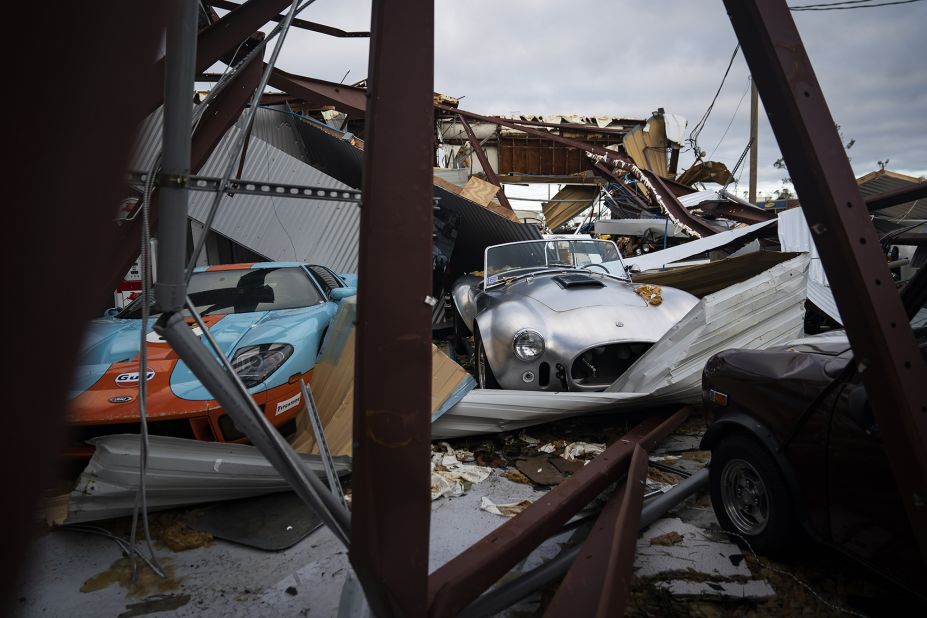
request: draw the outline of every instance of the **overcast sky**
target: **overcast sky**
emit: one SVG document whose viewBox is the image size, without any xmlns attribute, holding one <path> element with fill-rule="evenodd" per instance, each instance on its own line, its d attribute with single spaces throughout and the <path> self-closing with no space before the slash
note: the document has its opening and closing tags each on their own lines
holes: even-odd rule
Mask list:
<svg viewBox="0 0 927 618">
<path fill-rule="evenodd" d="M 574 0 L 564 2 L 541 0 L 435 0 L 435 91 L 462 98 L 461 108 L 485 114 L 599 114 L 645 118 L 658 107 L 687 118 L 689 132 L 712 101 L 737 40 L 720 0 Z M 847 10 L 793 12 L 833 116 L 847 138 L 857 140 L 849 153 L 856 176 L 878 169 L 877 161 L 889 159 L 888 169 L 917 176 L 927 176 L 927 1 L 893 6 Z M 278 65 L 285 70 L 338 82 L 353 83 L 367 76 L 368 39 L 339 39 L 296 29 L 289 34 Z M 720 96 L 698 142 L 707 154 L 733 167 L 749 139 L 748 69 L 739 52 Z M 347 30 L 369 30 L 370 0 L 319 0 L 300 16 Z M 771 165 L 780 155 L 761 109 L 759 179 L 761 195 L 777 188 L 782 174 Z M 788 0 L 792 7 L 835 0 Z M 692 164 L 691 152 L 681 156 L 682 169 Z M 745 191 L 748 174 L 744 172 L 739 189 Z"/>
</svg>

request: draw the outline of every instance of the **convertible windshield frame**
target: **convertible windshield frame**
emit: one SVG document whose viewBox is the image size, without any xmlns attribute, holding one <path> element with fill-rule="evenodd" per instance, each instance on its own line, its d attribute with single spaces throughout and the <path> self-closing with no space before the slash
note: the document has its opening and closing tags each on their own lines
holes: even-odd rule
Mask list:
<svg viewBox="0 0 927 618">
<path fill-rule="evenodd" d="M 565 269 L 572 270 L 582 269 L 625 280 L 630 280 L 620 252 L 613 241 L 585 238 L 558 237 L 540 240 L 522 241 L 491 246 L 486 248 L 484 254 L 483 289 L 487 289 L 524 276 L 546 272 L 558 272 Z M 598 265 L 600 268 L 587 268 L 591 265 Z"/>
</svg>

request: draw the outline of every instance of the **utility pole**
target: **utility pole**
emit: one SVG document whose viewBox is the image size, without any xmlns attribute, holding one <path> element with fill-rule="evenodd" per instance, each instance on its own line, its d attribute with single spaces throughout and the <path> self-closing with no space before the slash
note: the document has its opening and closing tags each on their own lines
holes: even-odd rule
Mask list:
<svg viewBox="0 0 927 618">
<path fill-rule="evenodd" d="M 750 165 L 749 188 L 749 201 L 752 205 L 756 203 L 758 153 L 758 93 L 755 82 L 751 77 L 751 103 L 750 148 Z"/>
</svg>

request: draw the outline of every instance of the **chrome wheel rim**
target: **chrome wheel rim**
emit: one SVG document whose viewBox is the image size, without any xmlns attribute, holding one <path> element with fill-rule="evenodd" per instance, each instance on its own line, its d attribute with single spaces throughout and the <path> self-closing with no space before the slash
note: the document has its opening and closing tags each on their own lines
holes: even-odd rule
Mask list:
<svg viewBox="0 0 927 618">
<path fill-rule="evenodd" d="M 733 459 L 726 464 L 722 472 L 721 485 L 721 496 L 725 513 L 737 530 L 746 535 L 758 535 L 764 531 L 768 523 L 770 506 L 768 492 L 761 476 L 749 462 L 741 459 Z"/>
</svg>

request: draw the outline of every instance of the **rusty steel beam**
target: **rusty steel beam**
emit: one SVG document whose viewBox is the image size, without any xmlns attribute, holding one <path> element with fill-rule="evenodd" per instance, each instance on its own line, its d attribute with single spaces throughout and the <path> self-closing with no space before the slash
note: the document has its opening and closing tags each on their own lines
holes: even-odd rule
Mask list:
<svg viewBox="0 0 927 618">
<path fill-rule="evenodd" d="M 351 32 L 325 25 L 300 19 L 294 17 L 290 26 L 320 33 L 339 38 L 369 38 L 370 33 L 361 31 L 355 32 Z M 236 3 L 224 0 L 203 0 L 203 4 L 227 10 L 234 10 L 240 8 L 241 4 Z M 278 14 L 269 18 L 270 21 L 280 22 L 284 19 L 283 15 Z"/>
<path fill-rule="evenodd" d="M 195 70 L 198 75 L 223 57 L 234 53 L 237 47 L 257 31 L 282 9 L 291 4 L 291 0 L 249 0 L 214 23 L 201 30 L 198 36 Z M 147 111 L 153 111 L 162 103 L 164 92 L 164 57 L 156 62 L 150 79 L 138 93 Z"/>
<path fill-rule="evenodd" d="M 581 616 L 608 618 L 623 616 L 628 597 L 633 563 L 640 523 L 648 466 L 648 451 L 639 444 L 634 448 L 628 473 L 622 485 L 618 487 L 598 517 L 571 568 L 559 586 L 544 615 L 551 618 Z"/>
<path fill-rule="evenodd" d="M 480 143 L 466 119 L 462 115 L 458 117 L 467 134 L 470 145 L 477 157 L 486 176 L 488 181 L 498 187 L 497 196 L 501 205 L 511 210 L 513 210 L 487 157 Z"/>
<path fill-rule="evenodd" d="M 507 119 L 515 124 L 525 126 L 553 128 L 562 130 L 603 134 L 623 135 L 627 133 L 628 129 L 613 127 L 600 128 L 596 126 L 583 124 L 569 123 L 551 123 L 539 121 L 531 121 L 512 119 Z M 633 126 L 642 126 L 646 124 L 646 121 L 628 119 L 623 121 Z"/>
<path fill-rule="evenodd" d="M 286 93 L 303 99 L 308 102 L 314 103 L 331 104 L 340 111 L 355 117 L 364 117 L 367 104 L 367 90 L 326 81 L 293 74 L 274 68 L 269 81 L 269 85 Z"/>
<path fill-rule="evenodd" d="M 375 616 L 423 616 L 426 610 L 430 520 L 431 384 L 432 239 L 434 130 L 433 97 L 434 3 L 411 0 L 374 0 L 372 9 L 370 59 L 370 101 L 367 119 L 360 232 L 354 420 L 353 509 L 349 557 Z M 403 263 L 403 277 L 394 277 L 395 263 Z"/>
<path fill-rule="evenodd" d="M 766 0 L 725 0 L 725 5 L 796 188 L 844 323 L 899 491 L 923 556 L 927 559 L 927 387 L 927 371 L 877 237 L 820 86 L 786 2 Z"/>
<path fill-rule="evenodd" d="M 194 175 L 200 170 L 227 131 L 238 119 L 245 105 L 249 103 L 252 95 L 260 80 L 262 68 L 262 63 L 254 61 L 233 76 L 227 87 L 212 101 L 202 116 L 193 135 L 191 145 L 191 170 Z M 119 269 L 107 272 L 110 288 L 114 291 L 139 254 L 143 218 L 139 216 L 117 228 L 117 246 L 113 255 L 113 262 Z M 156 228 L 159 210 L 156 191 L 150 206 L 149 218 L 151 227 Z"/>
<path fill-rule="evenodd" d="M 921 182 L 908 187 L 904 187 L 874 195 L 865 198 L 866 208 L 871 212 L 927 197 L 927 182 Z"/>
<path fill-rule="evenodd" d="M 566 521 L 622 475 L 626 471 L 635 447 L 638 443 L 647 450 L 651 449 L 684 421 L 692 408 L 686 406 L 674 414 L 649 417 L 575 474 L 557 486 L 518 515 L 487 535 L 467 550 L 435 571 L 429 578 L 429 616 L 444 617 L 455 615 L 507 572 L 542 542 L 557 532 Z"/>
<path fill-rule="evenodd" d="M 749 224 L 758 223 L 768 221 L 777 217 L 776 212 L 746 206 L 731 202 L 707 202 L 697 207 L 705 213 L 720 216 L 736 221 Z"/>
</svg>

